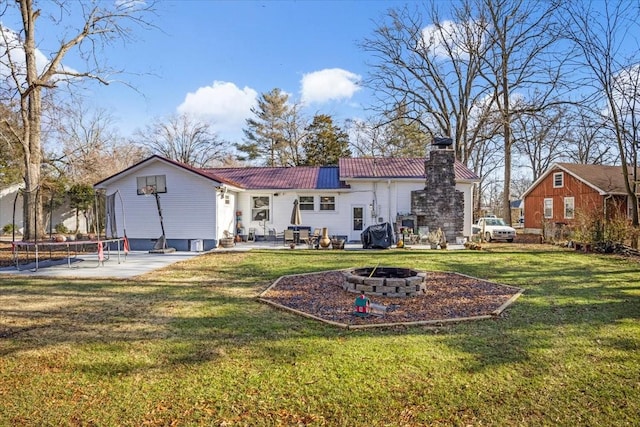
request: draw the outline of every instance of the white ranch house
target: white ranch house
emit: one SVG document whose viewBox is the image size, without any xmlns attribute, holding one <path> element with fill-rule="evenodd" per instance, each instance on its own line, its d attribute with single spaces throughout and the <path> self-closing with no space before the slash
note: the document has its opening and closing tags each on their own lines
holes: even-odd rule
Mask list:
<svg viewBox="0 0 640 427">
<path fill-rule="evenodd" d="M 167 245 L 178 250 L 193 250 L 195 241 L 200 250 L 209 250 L 217 247 L 221 239 L 227 235 L 268 239 L 271 233 L 278 233 L 292 226 L 290 222 L 294 201 L 298 200 L 302 219 L 301 227 L 313 229 L 327 227 L 329 234 L 346 237 L 350 241 L 360 241 L 360 233 L 370 225 L 388 222 L 394 225 L 397 217 L 411 213 L 411 191 L 425 189 L 425 158 L 341 158 L 338 166 L 306 167 L 253 167 L 200 169 L 154 155 L 96 184 L 96 190 L 102 190 L 111 201 L 110 215 L 114 224 L 107 227 L 107 237 L 122 237 L 126 234 L 132 250 L 151 250 L 162 233 L 155 195 L 144 195 L 146 188 L 155 188 L 159 197 Z M 455 188 L 464 195 L 464 229 L 459 231 L 465 236 L 471 236 L 473 197 L 473 189 L 479 178 L 471 171 L 456 160 L 455 165 Z"/>
</svg>

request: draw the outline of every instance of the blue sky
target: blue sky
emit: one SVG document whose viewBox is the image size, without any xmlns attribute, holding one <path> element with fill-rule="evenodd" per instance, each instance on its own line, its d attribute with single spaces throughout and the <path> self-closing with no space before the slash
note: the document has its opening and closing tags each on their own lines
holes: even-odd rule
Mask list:
<svg viewBox="0 0 640 427">
<path fill-rule="evenodd" d="M 368 104 L 368 93 L 357 84 L 366 74 L 365 53 L 357 45 L 358 41 L 373 35 L 375 24 L 389 8 L 404 5 L 401 1 L 225 1 L 184 0 L 180 1 L 161 1 L 157 7 L 158 16 L 152 20 L 159 29 L 145 30 L 136 29 L 135 41 L 126 45 L 119 44 L 108 51 L 108 64 L 132 74 L 118 77 L 130 82 L 140 93 L 118 84 L 101 87 L 93 86 L 89 104 L 106 108 L 112 112 L 122 135 L 127 135 L 158 117 L 181 112 L 199 114 L 212 121 L 219 135 L 226 139 L 238 140 L 242 134 L 241 130 L 256 97 L 277 87 L 290 94 L 293 101 L 304 100 L 309 117 L 316 113 L 331 114 L 339 125 L 347 118 L 366 117 L 363 106 Z M 42 22 L 39 35 L 61 31 Z M 82 65 L 70 56 L 65 65 L 80 69 Z"/>
</svg>

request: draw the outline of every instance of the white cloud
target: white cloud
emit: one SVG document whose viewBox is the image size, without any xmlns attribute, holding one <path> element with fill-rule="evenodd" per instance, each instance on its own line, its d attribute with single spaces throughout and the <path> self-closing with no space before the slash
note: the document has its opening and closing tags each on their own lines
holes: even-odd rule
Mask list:
<svg viewBox="0 0 640 427">
<path fill-rule="evenodd" d="M 195 92 L 187 93 L 184 102 L 177 107 L 177 111 L 182 114 L 190 114 L 212 120 L 212 127 L 224 137 L 228 134 L 238 133 L 244 126 L 246 119 L 252 115 L 250 109 L 255 105 L 258 94 L 254 89 L 247 87 L 241 89 L 231 82 L 215 81 L 212 85 L 198 88 Z"/>
<path fill-rule="evenodd" d="M 9 75 L 10 71 L 8 65 L 9 61 L 13 64 L 13 68 L 21 75 L 26 75 L 25 64 L 25 54 L 20 40 L 18 34 L 14 31 L 0 24 L 0 59 L 0 75 L 5 76 Z M 49 61 L 46 57 L 40 50 L 36 49 L 35 54 L 37 71 L 40 73 L 45 69 Z"/>
<path fill-rule="evenodd" d="M 7 77 L 13 72 L 22 81 L 26 80 L 26 67 L 25 54 L 22 42 L 17 33 L 13 30 L 3 26 L 0 22 L 0 77 Z M 36 69 L 40 75 L 49 64 L 49 60 L 43 52 L 37 48 L 35 49 Z M 56 71 L 72 73 L 79 73 L 75 69 L 62 65 Z M 58 75 L 51 78 L 55 82 L 64 81 L 71 78 Z"/>
<path fill-rule="evenodd" d="M 361 87 L 357 84 L 362 80 L 360 76 L 345 70 L 337 68 L 326 69 L 306 74 L 304 74 L 301 83 L 301 101 L 306 104 L 317 103 L 321 103 L 334 100 L 350 99 Z"/>
<path fill-rule="evenodd" d="M 480 46 L 483 44 L 478 42 L 482 37 L 483 31 L 482 27 L 477 23 L 473 21 L 465 23 L 457 23 L 449 20 L 445 20 L 438 26 L 432 24 L 423 28 L 422 33 L 422 39 L 424 43 L 424 47 L 438 57 L 446 59 L 455 58 L 468 58 L 470 38 L 474 39 L 471 43 L 475 46 Z"/>
</svg>

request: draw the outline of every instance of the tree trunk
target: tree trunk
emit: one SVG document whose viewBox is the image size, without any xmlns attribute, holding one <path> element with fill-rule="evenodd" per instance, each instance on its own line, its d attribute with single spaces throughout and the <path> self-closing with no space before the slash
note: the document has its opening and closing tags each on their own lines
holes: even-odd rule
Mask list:
<svg viewBox="0 0 640 427">
<path fill-rule="evenodd" d="M 35 240 L 44 234 L 42 217 L 41 196 L 39 189 L 42 159 L 41 140 L 41 87 L 38 81 L 38 74 L 36 64 L 36 50 L 34 26 L 39 11 L 32 12 L 32 1 L 24 1 L 20 3 L 25 39 L 24 45 L 27 88 L 21 92 L 21 97 L 23 124 L 23 135 L 22 142 L 24 151 L 25 168 L 24 217 L 24 240 Z"/>
</svg>

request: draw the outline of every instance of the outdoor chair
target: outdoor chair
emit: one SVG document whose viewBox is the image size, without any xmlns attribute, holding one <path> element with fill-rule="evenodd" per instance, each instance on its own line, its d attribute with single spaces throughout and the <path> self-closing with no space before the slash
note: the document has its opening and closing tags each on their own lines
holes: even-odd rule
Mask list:
<svg viewBox="0 0 640 427">
<path fill-rule="evenodd" d="M 302 243 L 309 245 L 310 245 L 309 240 L 310 242 L 311 237 L 309 233 L 309 230 L 305 229 L 301 229 L 300 231 L 299 229 L 299 242 Z"/>
<path fill-rule="evenodd" d="M 284 241 L 284 233 L 282 232 L 278 233 L 276 229 L 274 228 L 269 228 L 268 233 L 270 234 L 269 235 L 268 239 L 273 241 L 273 244 L 276 245 L 281 241 Z"/>
<path fill-rule="evenodd" d="M 287 243 L 288 242 L 296 244 L 295 243 L 294 234 L 294 230 L 290 229 L 285 229 L 287 230 L 284 230 L 284 244 L 286 247 Z"/>
</svg>

